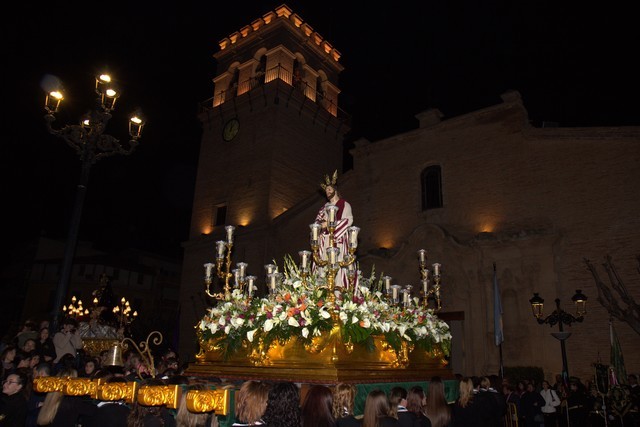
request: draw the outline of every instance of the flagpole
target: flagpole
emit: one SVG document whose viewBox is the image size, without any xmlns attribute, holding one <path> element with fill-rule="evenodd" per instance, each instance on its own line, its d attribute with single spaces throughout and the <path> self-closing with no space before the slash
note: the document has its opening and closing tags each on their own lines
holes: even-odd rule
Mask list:
<svg viewBox="0 0 640 427">
<path fill-rule="evenodd" d="M 504 377 L 504 370 L 503 359 L 502 344 L 504 337 L 502 322 L 502 308 L 497 279 L 496 263 L 493 261 L 494 297 L 494 332 L 496 343 L 499 348 L 499 376 L 502 380 Z"/>
</svg>

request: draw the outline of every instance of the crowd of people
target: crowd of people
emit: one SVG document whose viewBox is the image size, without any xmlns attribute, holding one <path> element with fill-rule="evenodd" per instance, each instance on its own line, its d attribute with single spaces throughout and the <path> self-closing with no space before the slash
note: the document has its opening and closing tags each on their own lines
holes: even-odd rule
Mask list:
<svg viewBox="0 0 640 427">
<path fill-rule="evenodd" d="M 74 319 L 68 318 L 63 320 L 59 331 L 50 337 L 48 322 L 27 321 L 16 335 L 5 339 L 0 343 L 1 375 L 3 388 L 0 403 L 0 427 L 8 426 L 15 427 L 55 426 L 74 427 L 79 424 L 84 427 L 99 426 L 130 426 L 181 425 L 188 426 L 205 425 L 207 414 L 191 414 L 184 405 L 180 410 L 170 410 L 164 407 L 145 407 L 136 403 L 129 405 L 122 401 L 110 402 L 94 401 L 88 398 L 65 396 L 62 392 L 39 393 L 33 390 L 34 378 L 55 376 L 100 379 L 106 382 L 121 382 L 134 381 L 151 385 L 178 384 L 188 387 L 202 387 L 202 384 L 190 384 L 190 380 L 182 374 L 184 369 L 176 352 L 166 347 L 154 357 L 153 371 L 136 351 L 125 351 L 122 355 L 122 364 L 109 360 L 109 350 L 103 350 L 99 356 L 92 356 L 84 351 L 82 339 L 78 332 L 78 324 Z M 193 419 L 199 419 L 203 424 L 193 424 Z"/>
<path fill-rule="evenodd" d="M 84 427 L 107 426 L 145 427 L 158 426 L 216 427 L 220 422 L 214 413 L 189 413 L 183 400 L 177 410 L 161 406 L 148 406 L 120 401 L 96 401 L 86 397 L 70 397 L 60 392 L 38 393 L 33 390 L 33 378 L 49 376 L 99 378 L 106 382 L 138 382 L 142 385 L 181 385 L 185 391 L 225 386 L 234 389 L 235 406 L 227 425 L 242 426 L 260 425 L 278 427 L 490 427 L 522 426 L 526 427 L 613 426 L 638 426 L 638 402 L 640 392 L 636 375 L 629 375 L 627 389 L 630 403 L 622 416 L 616 417 L 610 407 L 608 415 L 598 403 L 602 398 L 592 386 L 572 377 L 567 387 L 559 375 L 553 385 L 547 381 L 521 380 L 514 382 L 494 376 L 482 377 L 463 377 L 458 374 L 458 398 L 454 401 L 447 401 L 444 381 L 439 377 L 429 378 L 426 389 L 416 385 L 407 388 L 397 385 L 386 391 L 375 389 L 360 398 L 365 404 L 356 414 L 356 385 L 347 383 L 304 385 L 286 381 L 269 381 L 251 380 L 229 383 L 215 379 L 187 377 L 176 352 L 167 347 L 155 356 L 152 367 L 135 351 L 124 351 L 121 364 L 113 364 L 106 349 L 98 358 L 85 354 L 73 320 L 64 320 L 58 332 L 51 338 L 46 321 L 37 328 L 34 322 L 27 322 L 13 338 L 2 343 L 0 351 L 3 392 L 0 407 L 0 426 L 80 426 Z"/>
</svg>

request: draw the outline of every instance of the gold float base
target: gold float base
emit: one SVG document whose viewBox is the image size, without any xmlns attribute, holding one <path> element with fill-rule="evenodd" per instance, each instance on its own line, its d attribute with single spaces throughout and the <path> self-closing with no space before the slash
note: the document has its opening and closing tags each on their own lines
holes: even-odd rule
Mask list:
<svg viewBox="0 0 640 427">
<path fill-rule="evenodd" d="M 225 359 L 216 342 L 211 340 L 200 343 L 201 351 L 196 357 L 197 361 L 189 366 L 185 373 L 192 376 L 215 377 L 222 379 L 258 379 L 330 384 L 341 382 L 358 383 L 401 382 L 406 381 L 427 380 L 436 375 L 446 380 L 454 377 L 440 348 L 428 351 L 413 348 L 410 344 L 404 343 L 402 349 L 398 351 L 393 350 L 382 337 L 374 337 L 375 350 L 369 351 L 365 346 L 346 344 L 330 339 L 319 338 L 311 345 L 304 345 L 295 339 L 290 339 L 284 343 L 273 343 L 267 350 L 253 349 L 247 345 Z"/>
</svg>

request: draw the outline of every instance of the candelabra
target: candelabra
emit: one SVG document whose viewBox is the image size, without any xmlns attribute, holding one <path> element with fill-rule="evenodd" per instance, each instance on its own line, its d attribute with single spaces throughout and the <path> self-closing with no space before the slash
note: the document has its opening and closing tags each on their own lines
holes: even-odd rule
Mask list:
<svg viewBox="0 0 640 427">
<path fill-rule="evenodd" d="M 576 292 L 572 299 L 576 307 L 576 315 L 574 316 L 560 308 L 560 298 L 555 298 L 556 308 L 549 316 L 543 318 L 543 313 L 544 299 L 540 297 L 538 293 L 534 293 L 533 297 L 529 301 L 531 305 L 533 315 L 539 324 L 548 324 L 552 327 L 557 323 L 559 327 L 559 332 L 555 332 L 550 335 L 559 340 L 561 344 L 562 370 L 562 375 L 563 381 L 567 386 L 569 378 L 567 358 L 565 344 L 565 340 L 570 337 L 571 332 L 565 332 L 562 325 L 570 325 L 574 322 L 582 322 L 586 313 L 586 304 L 587 298 L 580 290 L 576 290 Z"/>
<path fill-rule="evenodd" d="M 256 276 L 246 275 L 248 264 L 243 262 L 238 263 L 236 269 L 231 269 L 231 259 L 234 237 L 235 226 L 226 226 L 226 241 L 221 240 L 216 242 L 216 264 L 208 263 L 204 264 L 205 270 L 205 292 L 209 297 L 221 300 L 230 300 L 232 288 L 229 281 L 234 278 L 234 287 L 244 292 L 245 285 L 246 286 L 248 298 L 252 298 L 255 287 Z M 210 288 L 213 281 L 213 270 L 215 266 L 217 277 L 224 280 L 223 292 L 217 293 L 212 293 Z"/>
<path fill-rule="evenodd" d="M 63 93 L 59 90 L 52 91 L 47 94 L 45 104 L 45 121 L 47 129 L 50 133 L 63 139 L 79 155 L 81 162 L 81 176 L 77 191 L 69 232 L 66 244 L 62 270 L 53 308 L 53 321 L 54 331 L 57 326 L 57 315 L 67 293 L 84 201 L 90 173 L 91 167 L 99 159 L 117 154 L 130 155 L 137 146 L 143 127 L 143 122 L 138 115 L 131 116 L 129 123 L 129 131 L 130 139 L 128 148 L 123 147 L 117 139 L 104 133 L 119 94 L 113 84 L 110 75 L 103 74 L 95 79 L 95 93 L 98 95 L 95 108 L 82 117 L 79 125 L 67 125 L 60 129 L 55 129 L 51 126 L 55 120 L 55 115 L 64 97 Z"/>
<path fill-rule="evenodd" d="M 440 292 L 441 284 L 441 264 L 435 262 L 432 266 L 432 271 L 427 269 L 427 259 L 426 250 L 421 249 L 418 251 L 419 267 L 420 271 L 422 288 L 420 292 L 422 296 L 422 302 L 425 307 L 427 307 L 429 303 L 429 299 L 432 298 L 435 300 L 435 311 L 438 312 L 442 309 L 441 302 L 441 296 Z M 433 280 L 433 284 L 430 284 L 430 276 Z"/>
<path fill-rule="evenodd" d="M 63 314 L 74 319 L 78 320 L 85 316 L 89 314 L 89 310 L 83 307 L 82 300 L 78 300 L 75 295 L 71 297 L 71 302 L 68 306 L 66 305 L 63 306 L 62 309 Z"/>
<path fill-rule="evenodd" d="M 123 297 L 118 305 L 114 306 L 112 310 L 118 322 L 120 328 L 127 326 L 138 316 L 137 310 L 132 312 L 132 308 L 130 306 L 130 302 Z"/>
<path fill-rule="evenodd" d="M 347 247 L 348 253 L 343 255 L 341 261 L 340 256 L 340 249 L 337 245 L 335 234 L 337 224 L 336 215 L 339 208 L 334 205 L 327 205 L 326 210 L 328 237 L 328 244 L 323 255 L 320 251 L 320 237 L 321 225 L 316 223 L 310 224 L 310 243 L 314 262 L 318 267 L 327 269 L 326 273 L 327 287 L 329 292 L 328 299 L 332 305 L 335 301 L 335 281 L 336 275 L 341 268 L 348 268 L 349 285 L 354 288 L 354 292 L 358 293 L 355 284 L 356 277 L 355 270 L 355 253 L 357 248 L 359 228 L 355 226 L 351 226 L 347 228 L 347 235 L 348 243 Z"/>
</svg>

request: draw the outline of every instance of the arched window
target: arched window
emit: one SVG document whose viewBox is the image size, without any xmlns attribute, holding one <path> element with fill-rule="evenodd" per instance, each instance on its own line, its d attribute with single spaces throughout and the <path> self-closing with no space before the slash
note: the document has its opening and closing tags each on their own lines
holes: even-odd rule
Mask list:
<svg viewBox="0 0 640 427">
<path fill-rule="evenodd" d="M 422 171 L 421 176 L 422 202 L 422 211 L 437 208 L 441 208 L 443 204 L 441 178 L 441 167 L 438 165 L 434 165 L 426 168 Z"/>
</svg>

